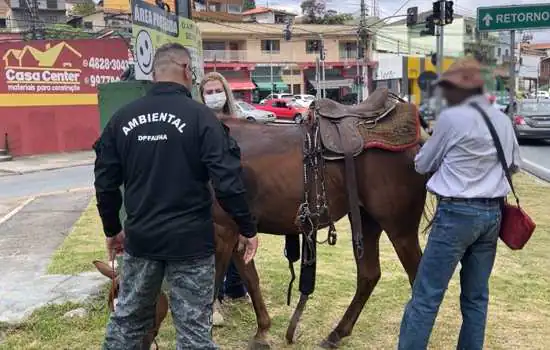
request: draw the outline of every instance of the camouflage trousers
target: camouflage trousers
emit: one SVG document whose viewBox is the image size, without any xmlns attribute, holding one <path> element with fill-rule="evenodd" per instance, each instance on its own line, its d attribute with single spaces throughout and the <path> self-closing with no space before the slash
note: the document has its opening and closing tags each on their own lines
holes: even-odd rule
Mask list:
<svg viewBox="0 0 550 350">
<path fill-rule="evenodd" d="M 142 341 L 148 330 L 152 328 L 154 323 L 155 307 L 165 276 L 170 287 L 169 299 L 172 316 L 177 335 L 177 350 L 191 350 L 200 349 L 209 350 L 218 349 L 212 338 L 212 307 L 214 296 L 215 264 L 214 256 L 202 259 L 175 261 L 161 261 L 135 257 L 125 253 L 123 260 L 122 273 L 120 283 L 120 290 L 115 312 L 111 314 L 103 347 L 104 350 L 139 350 Z"/>
</svg>

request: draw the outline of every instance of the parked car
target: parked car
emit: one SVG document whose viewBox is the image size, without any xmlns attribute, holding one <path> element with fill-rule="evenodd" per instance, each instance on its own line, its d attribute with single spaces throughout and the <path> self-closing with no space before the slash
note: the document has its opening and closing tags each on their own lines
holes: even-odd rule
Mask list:
<svg viewBox="0 0 550 350">
<path fill-rule="evenodd" d="M 262 104 L 255 105 L 256 108 L 262 110 L 274 113 L 278 119 L 282 119 L 293 120 L 298 123 L 302 121 L 307 115 L 307 109 L 286 99 L 270 99 L 272 100 L 267 100 Z"/>
<path fill-rule="evenodd" d="M 550 100 L 546 99 L 525 99 L 516 103 L 513 109 L 512 120 L 518 141 L 526 139 L 550 139 Z"/>
<path fill-rule="evenodd" d="M 294 98 L 295 97 L 291 94 L 287 93 L 274 93 L 276 94 L 272 94 L 268 95 L 265 99 L 260 100 L 259 104 L 264 104 L 267 100 L 278 99 L 288 99 L 290 100 Z"/>
<path fill-rule="evenodd" d="M 252 105 L 244 101 L 236 100 L 237 113 L 239 118 L 244 119 L 251 121 L 256 121 L 262 123 L 267 123 L 276 121 L 276 116 L 274 113 L 263 110 L 258 109 Z"/>
<path fill-rule="evenodd" d="M 293 102 L 295 102 L 301 106 L 305 108 L 309 108 L 310 104 L 315 100 L 315 96 L 306 94 L 301 94 L 297 95 L 294 95 L 293 98 Z"/>
<path fill-rule="evenodd" d="M 534 92 L 529 96 L 533 99 L 538 99 L 536 98 L 543 99 L 550 99 L 550 93 L 547 91 L 542 91 L 538 90 L 540 91 Z"/>
</svg>

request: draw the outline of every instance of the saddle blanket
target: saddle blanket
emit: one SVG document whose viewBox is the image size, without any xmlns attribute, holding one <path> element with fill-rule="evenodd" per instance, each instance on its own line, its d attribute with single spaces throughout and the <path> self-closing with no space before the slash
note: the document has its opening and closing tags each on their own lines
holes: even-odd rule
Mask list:
<svg viewBox="0 0 550 350">
<path fill-rule="evenodd" d="M 386 115 L 377 119 L 364 119 L 351 117 L 341 123 L 339 127 L 343 137 L 347 138 L 354 146 L 356 156 L 365 149 L 376 148 L 394 152 L 399 152 L 418 145 L 421 139 L 421 127 L 416 106 L 412 104 L 404 103 L 397 103 L 393 109 Z M 321 135 L 322 143 L 326 151 L 325 156 L 326 159 L 341 159 L 343 154 L 336 130 L 336 126 L 330 124 L 330 120 L 321 118 Z"/>
</svg>

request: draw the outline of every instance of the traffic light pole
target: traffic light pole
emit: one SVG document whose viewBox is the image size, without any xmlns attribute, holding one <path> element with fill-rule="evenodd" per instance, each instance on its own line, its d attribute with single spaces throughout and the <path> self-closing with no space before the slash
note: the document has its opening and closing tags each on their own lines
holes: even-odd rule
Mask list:
<svg viewBox="0 0 550 350">
<path fill-rule="evenodd" d="M 440 13 L 441 15 L 439 21 L 437 37 L 437 76 L 440 78 L 443 72 L 444 50 L 444 30 L 445 16 L 445 0 L 439 2 L 441 7 Z M 442 97 L 439 90 L 439 93 L 436 99 L 436 115 L 438 115 L 442 108 Z"/>
<path fill-rule="evenodd" d="M 516 56 L 515 52 L 516 40 L 515 36 L 516 32 L 515 30 L 510 30 L 510 46 L 511 58 L 509 74 L 510 75 L 509 90 L 509 105 L 513 108 L 509 108 L 509 113 L 514 113 L 514 103 L 516 95 L 515 91 L 516 85 Z M 521 52 L 521 45 L 520 50 Z"/>
</svg>

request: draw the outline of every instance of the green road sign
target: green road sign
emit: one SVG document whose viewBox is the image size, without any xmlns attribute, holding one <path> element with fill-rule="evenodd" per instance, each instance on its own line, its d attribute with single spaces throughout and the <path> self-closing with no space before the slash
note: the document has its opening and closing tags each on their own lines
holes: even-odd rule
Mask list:
<svg viewBox="0 0 550 350">
<path fill-rule="evenodd" d="M 533 4 L 531 5 L 505 6 L 493 7 L 481 7 L 477 8 L 477 26 L 479 31 L 495 31 L 510 30 L 550 28 L 550 4 Z"/>
</svg>

